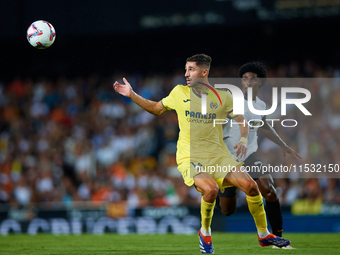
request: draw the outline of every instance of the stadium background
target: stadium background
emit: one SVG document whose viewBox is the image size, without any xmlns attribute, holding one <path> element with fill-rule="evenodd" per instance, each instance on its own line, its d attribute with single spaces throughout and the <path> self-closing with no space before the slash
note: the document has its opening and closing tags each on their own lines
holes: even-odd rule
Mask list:
<svg viewBox="0 0 340 255">
<path fill-rule="evenodd" d="M 271 78 L 280 77 L 333 78 L 335 82 L 326 85 L 315 82 L 311 88 L 312 100 L 308 106 L 314 116 L 294 129 L 277 128 L 278 133 L 291 146 L 303 154 L 303 161 L 284 160 L 279 149 L 260 137 L 261 156 L 267 164 L 339 163 L 340 121 L 340 89 L 338 80 L 340 76 L 340 50 L 336 39 L 340 18 L 340 1 L 227 0 L 171 1 L 171 5 L 158 1 L 45 1 L 3 0 L 0 4 L 0 207 L 0 234 L 27 232 L 33 234 L 40 232 L 67 233 L 137 232 L 154 233 L 194 233 L 199 226 L 199 194 L 184 185 L 176 170 L 175 153 L 178 132 L 175 113 L 156 118 L 144 112 L 127 100 L 113 92 L 112 83 L 125 75 L 139 94 L 150 99 L 158 100 L 167 95 L 175 84 L 184 82 L 184 64 L 187 57 L 197 53 L 206 53 L 213 57 L 211 77 L 236 77 L 239 66 L 248 61 L 258 60 L 266 64 Z M 276 180 L 284 214 L 285 231 L 340 232 L 340 179 L 298 179 L 295 175 Z M 37 50 L 30 46 L 25 38 L 28 27 L 34 20 L 45 19 L 55 26 L 57 36 L 54 45 L 46 50 Z M 222 231 L 254 231 L 246 205 L 241 193 L 238 199 L 238 213 L 226 219 L 216 210 L 212 229 Z M 267 95 L 270 89 L 267 85 L 259 94 Z"/>
</svg>

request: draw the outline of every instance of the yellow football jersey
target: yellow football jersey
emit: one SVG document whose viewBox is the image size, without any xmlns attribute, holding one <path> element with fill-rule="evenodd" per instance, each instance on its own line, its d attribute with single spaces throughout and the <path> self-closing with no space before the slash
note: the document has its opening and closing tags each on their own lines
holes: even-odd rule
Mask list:
<svg viewBox="0 0 340 255">
<path fill-rule="evenodd" d="M 227 116 L 231 118 L 235 117 L 233 114 L 233 99 L 231 94 L 229 91 L 225 91 L 213 89 L 206 96 L 206 114 L 202 116 L 202 99 L 200 95 L 196 94 L 194 90 L 188 86 L 181 85 L 177 85 L 166 98 L 161 99 L 163 106 L 168 110 L 173 110 L 177 111 L 180 132 L 177 144 L 177 155 L 176 153 L 177 164 L 181 164 L 182 161 L 186 159 L 208 159 L 226 157 L 231 156 L 223 141 L 222 129 L 222 125 L 214 123 L 214 120 L 224 120 Z"/>
</svg>

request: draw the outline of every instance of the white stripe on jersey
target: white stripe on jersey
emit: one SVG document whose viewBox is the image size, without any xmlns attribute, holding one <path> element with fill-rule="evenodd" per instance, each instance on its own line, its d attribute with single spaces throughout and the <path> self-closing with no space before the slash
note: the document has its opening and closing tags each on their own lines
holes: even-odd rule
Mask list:
<svg viewBox="0 0 340 255">
<path fill-rule="evenodd" d="M 239 159 L 239 161 L 244 161 L 248 156 L 257 151 L 258 147 L 258 142 L 257 129 L 264 124 L 261 123 L 263 116 L 254 114 L 250 111 L 248 105 L 248 101 L 244 99 L 244 116 L 249 125 L 250 131 L 248 141 L 247 149 L 247 153 L 245 158 Z M 224 141 L 227 147 L 231 154 L 236 155 L 236 149 L 233 148 L 239 141 L 241 137 L 239 126 L 235 120 L 229 120 L 228 124 L 224 127 L 223 132 Z M 266 110 L 266 103 L 257 97 L 256 96 L 256 100 L 252 102 L 255 109 L 260 110 Z M 243 125 L 242 123 L 239 125 Z"/>
</svg>

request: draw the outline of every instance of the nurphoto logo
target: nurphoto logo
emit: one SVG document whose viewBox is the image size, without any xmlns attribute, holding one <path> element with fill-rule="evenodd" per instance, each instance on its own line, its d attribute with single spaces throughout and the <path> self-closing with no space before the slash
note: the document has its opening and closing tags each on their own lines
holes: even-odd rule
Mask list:
<svg viewBox="0 0 340 255">
<path fill-rule="evenodd" d="M 302 105 L 310 101 L 311 95 L 310 91 L 304 88 L 294 87 L 281 87 L 281 115 L 285 116 L 287 112 L 287 105 L 291 104 L 296 106 L 304 115 L 309 116 L 313 115 Z M 221 89 L 227 89 L 231 91 L 233 98 L 233 113 L 237 115 L 238 114 L 244 115 L 244 95 L 241 89 L 234 85 L 228 84 L 216 84 L 214 88 Z M 269 115 L 275 112 L 277 108 L 278 104 L 278 88 L 273 86 L 272 90 L 272 94 L 273 102 L 271 108 L 266 110 L 258 110 L 254 108 L 253 103 L 253 88 L 249 87 L 247 92 L 248 100 L 248 107 L 250 111 L 254 114 L 259 115 Z M 211 94 L 212 93 L 202 94 L 201 103 L 201 111 L 204 116 L 207 112 L 207 94 L 211 96 L 214 99 Z M 285 119 L 281 121 L 283 127 L 294 127 L 298 124 L 296 120 L 292 119 Z M 299 93 L 305 96 L 302 98 L 293 98 L 295 99 L 286 98 L 288 93 Z M 214 119 L 214 126 L 217 124 L 226 124 L 230 120 L 224 119 Z M 267 119 L 273 127 L 275 121 L 280 121 L 279 119 Z M 262 120 L 250 120 L 247 122 L 251 123 L 255 121 L 262 123 L 261 125 L 265 125 Z M 288 125 L 287 122 L 293 122 L 293 125 Z M 216 90 L 213 90 L 215 94 L 216 94 Z"/>
</svg>

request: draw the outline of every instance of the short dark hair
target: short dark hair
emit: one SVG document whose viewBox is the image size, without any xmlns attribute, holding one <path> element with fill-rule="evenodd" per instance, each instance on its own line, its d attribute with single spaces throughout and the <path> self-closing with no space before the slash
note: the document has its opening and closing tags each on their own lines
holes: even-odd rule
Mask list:
<svg viewBox="0 0 340 255">
<path fill-rule="evenodd" d="M 209 56 L 205 54 L 197 54 L 187 58 L 186 61 L 187 62 L 196 62 L 196 65 L 200 67 L 200 66 L 204 66 L 208 69 L 210 69 L 210 65 L 212 61 L 212 58 Z"/>
<path fill-rule="evenodd" d="M 267 72 L 265 67 L 262 63 L 258 62 L 248 62 L 240 67 L 239 72 L 238 74 L 241 79 L 245 73 L 250 72 L 254 73 L 258 76 L 257 77 L 262 79 L 261 87 L 262 86 L 263 86 L 266 81 L 267 77 Z"/>
</svg>

